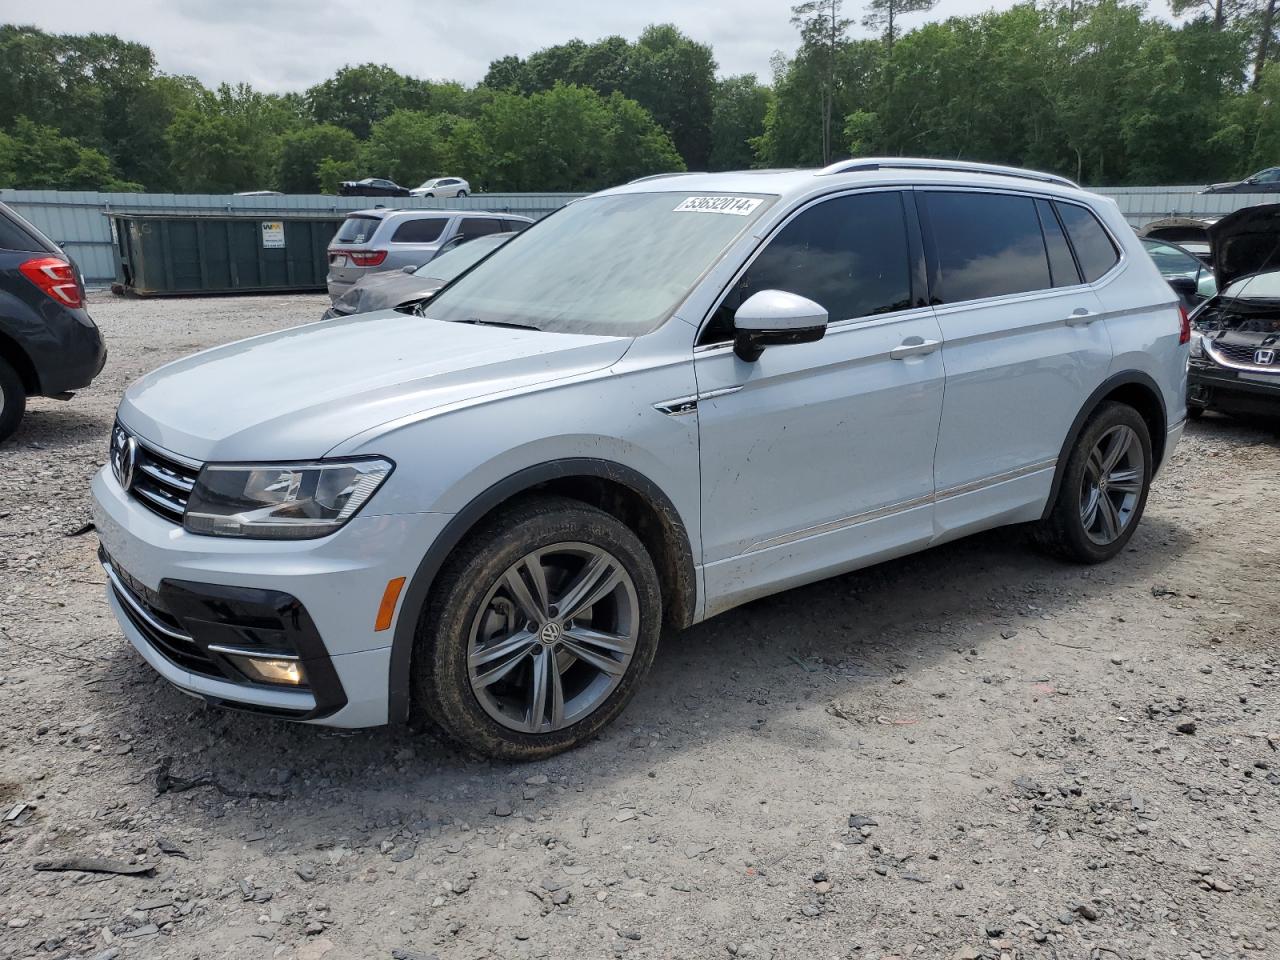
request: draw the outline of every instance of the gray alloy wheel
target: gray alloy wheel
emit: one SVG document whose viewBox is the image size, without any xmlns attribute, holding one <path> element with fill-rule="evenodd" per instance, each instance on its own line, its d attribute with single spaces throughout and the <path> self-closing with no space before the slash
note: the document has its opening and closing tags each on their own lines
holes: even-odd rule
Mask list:
<svg viewBox="0 0 1280 960">
<path fill-rule="evenodd" d="M 1080 494 L 1080 517 L 1085 533 L 1094 543 L 1104 546 L 1115 542 L 1127 529 L 1140 502 L 1146 475 L 1143 446 L 1134 430 L 1126 425 L 1118 424 L 1104 432 L 1090 451 L 1082 478 Z"/>
<path fill-rule="evenodd" d="M 485 712 L 505 728 L 528 734 L 550 733 L 569 727 L 596 711 L 612 694 L 630 667 L 639 636 L 640 608 L 635 584 L 620 560 L 599 546 L 578 542 L 560 542 L 529 552 L 505 571 L 489 589 L 471 623 L 468 637 L 467 666 L 471 689 Z"/>
</svg>

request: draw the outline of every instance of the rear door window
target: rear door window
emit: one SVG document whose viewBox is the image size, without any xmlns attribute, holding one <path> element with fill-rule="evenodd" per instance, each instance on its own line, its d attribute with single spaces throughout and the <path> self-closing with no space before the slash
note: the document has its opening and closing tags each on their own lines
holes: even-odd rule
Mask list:
<svg viewBox="0 0 1280 960">
<path fill-rule="evenodd" d="M 929 224 L 934 254 L 932 291 L 936 303 L 953 303 L 1045 289 L 1053 286 L 1046 247 L 1034 201 L 1031 197 L 978 192 L 921 191 L 919 195 Z"/>
<path fill-rule="evenodd" d="M 1108 272 L 1119 261 L 1119 253 L 1106 231 L 1093 213 L 1078 204 L 1055 202 L 1055 206 L 1070 239 L 1082 272 L 1086 281 L 1093 282 Z"/>
<path fill-rule="evenodd" d="M 459 235 L 468 239 L 502 231 L 502 224 L 500 220 L 494 219 L 470 217 L 462 219 L 458 231 Z"/>
<path fill-rule="evenodd" d="M 519 232 L 531 225 L 525 221 L 515 220 L 503 220 L 502 224 L 504 232 Z"/>
<path fill-rule="evenodd" d="M 429 243 L 439 239 L 447 222 L 447 218 L 437 217 L 408 220 L 400 224 L 396 229 L 391 239 L 392 243 Z"/>
<path fill-rule="evenodd" d="M 382 221 L 379 217 L 359 216 L 349 216 L 340 227 L 334 239 L 335 243 L 350 244 L 363 244 L 368 242 Z"/>
<path fill-rule="evenodd" d="M 778 289 L 809 298 L 825 308 L 832 323 L 907 309 L 911 303 L 911 272 L 904 204 L 900 191 L 855 194 L 824 201 L 804 210 L 779 231 L 732 288 L 703 335 L 702 342 L 718 342 L 733 338 L 733 315 L 744 301 L 761 290 Z"/>
</svg>

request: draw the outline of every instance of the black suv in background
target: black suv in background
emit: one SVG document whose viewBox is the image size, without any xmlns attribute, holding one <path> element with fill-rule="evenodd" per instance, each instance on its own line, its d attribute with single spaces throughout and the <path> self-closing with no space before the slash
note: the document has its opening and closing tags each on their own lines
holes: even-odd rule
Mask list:
<svg viewBox="0 0 1280 960">
<path fill-rule="evenodd" d="M 84 287 L 78 270 L 60 248 L 4 204 L 0 202 L 0 442 L 15 433 L 24 415 L 27 396 L 39 395 L 67 399 L 73 390 L 88 386 L 105 365 L 106 349 L 101 334 L 84 308 Z"/>
</svg>

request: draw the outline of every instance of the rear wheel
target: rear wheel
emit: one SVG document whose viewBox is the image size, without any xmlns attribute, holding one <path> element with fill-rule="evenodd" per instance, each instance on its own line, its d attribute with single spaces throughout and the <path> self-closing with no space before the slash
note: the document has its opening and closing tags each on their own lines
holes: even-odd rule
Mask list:
<svg viewBox="0 0 1280 960">
<path fill-rule="evenodd" d="M 25 387 L 17 371 L 4 359 L 0 357 L 0 441 L 6 440 L 16 432 L 23 418 L 25 412 L 27 395 Z"/>
<path fill-rule="evenodd" d="M 479 752 L 511 761 L 547 757 L 582 743 L 614 719 L 630 700 L 653 661 L 660 631 L 661 601 L 655 565 L 636 535 L 613 516 L 577 501 L 546 496 L 503 510 L 467 541 L 449 561 L 433 594 L 414 657 L 415 701 L 455 740 Z"/>
<path fill-rule="evenodd" d="M 467 191 L 461 189 L 457 192 L 456 197 L 463 198 L 467 196 Z"/>
<path fill-rule="evenodd" d="M 1068 456 L 1057 495 L 1049 516 L 1036 528 L 1037 541 L 1059 556 L 1084 563 L 1097 563 L 1112 558 L 1122 550 L 1132 536 L 1144 510 L 1154 466 L 1149 430 L 1145 421 L 1131 406 L 1115 402 L 1103 405 L 1088 422 Z"/>
</svg>

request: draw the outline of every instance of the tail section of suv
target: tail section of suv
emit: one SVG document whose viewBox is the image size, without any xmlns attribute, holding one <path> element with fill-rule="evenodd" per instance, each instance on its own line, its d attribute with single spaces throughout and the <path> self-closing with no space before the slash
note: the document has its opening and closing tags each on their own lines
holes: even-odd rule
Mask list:
<svg viewBox="0 0 1280 960">
<path fill-rule="evenodd" d="M 1076 562 L 1104 562 L 1124 550 L 1141 518 L 1152 478 L 1183 430 L 1189 331 L 1174 296 L 1113 203 L 1054 176 L 971 164 L 896 159 L 853 161 L 818 171 L 700 174 L 645 179 L 567 205 L 451 282 L 416 317 L 389 311 L 322 323 L 203 353 L 151 373 L 125 394 L 109 462 L 93 481 L 96 519 L 111 577 L 110 599 L 126 635 L 156 669 L 186 691 L 225 704 L 326 724 L 361 727 L 424 712 L 458 741 L 496 757 L 541 758 L 586 740 L 623 711 L 651 663 L 662 631 L 687 626 L 752 599 L 1000 525 L 1031 523 L 1044 546 Z M 280 625 L 257 629 L 269 609 Z"/>
<path fill-rule="evenodd" d="M 467 211 L 429 210 L 391 210 L 374 208 L 350 213 L 328 246 L 329 270 L 326 284 L 332 301 L 336 302 L 363 277 L 373 273 L 423 266 L 442 250 L 480 236 L 523 230 L 533 221 L 520 215 Z"/>
<path fill-rule="evenodd" d="M 105 364 L 106 348 L 100 333 L 84 307 L 84 287 L 78 270 L 57 245 L 4 204 L 0 203 L 0 442 L 15 433 L 25 413 L 27 397 L 39 395 L 66 399 L 72 391 L 88 386 Z"/>
</svg>

